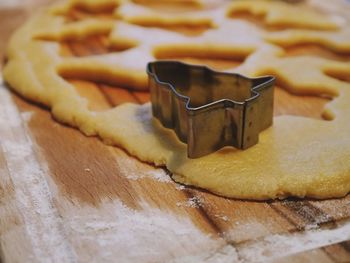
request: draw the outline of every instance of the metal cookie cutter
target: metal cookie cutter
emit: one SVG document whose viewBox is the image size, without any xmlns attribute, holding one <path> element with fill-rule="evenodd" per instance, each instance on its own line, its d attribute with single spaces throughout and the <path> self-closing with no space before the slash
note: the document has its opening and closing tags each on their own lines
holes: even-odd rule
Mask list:
<svg viewBox="0 0 350 263">
<path fill-rule="evenodd" d="M 237 74 L 218 72 L 203 66 L 196 66 L 174 61 L 157 61 L 147 64 L 147 71 L 149 78 L 153 116 L 160 120 L 163 126 L 174 129 L 179 139 L 188 145 L 188 158 L 197 158 L 216 151 L 225 146 L 233 146 L 240 149 L 245 149 L 258 143 L 259 132 L 272 125 L 273 115 L 273 97 L 275 77 L 267 76 L 255 78 L 250 78 Z"/>
</svg>

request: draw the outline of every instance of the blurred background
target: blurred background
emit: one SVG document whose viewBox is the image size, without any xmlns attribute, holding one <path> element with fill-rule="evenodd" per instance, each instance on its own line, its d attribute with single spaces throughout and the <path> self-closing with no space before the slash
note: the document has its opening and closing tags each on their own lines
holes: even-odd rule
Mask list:
<svg viewBox="0 0 350 263">
<path fill-rule="evenodd" d="M 6 46 L 7 41 L 14 29 L 24 22 L 33 11 L 39 7 L 43 5 L 48 4 L 58 0 L 1 0 L 0 3 L 0 56 L 1 62 L 3 62 L 4 56 L 4 50 Z M 0 70 L 2 67 L 2 63 L 0 63 Z"/>
</svg>

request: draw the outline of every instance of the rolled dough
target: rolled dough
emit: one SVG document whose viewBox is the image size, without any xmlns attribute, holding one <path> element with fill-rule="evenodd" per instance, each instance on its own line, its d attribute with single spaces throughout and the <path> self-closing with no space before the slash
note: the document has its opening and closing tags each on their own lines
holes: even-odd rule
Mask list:
<svg viewBox="0 0 350 263">
<path fill-rule="evenodd" d="M 117 1 L 91 1 L 73 1 L 61 6 L 43 10 L 33 17 L 13 35 L 7 50 L 8 61 L 4 69 L 4 76 L 10 87 L 26 98 L 48 106 L 56 120 L 80 129 L 85 135 L 98 135 L 105 143 L 119 146 L 141 160 L 167 167 L 173 174 L 173 178 L 178 182 L 203 188 L 223 196 L 258 200 L 291 196 L 325 198 L 345 196 L 350 190 L 350 83 L 331 77 L 350 75 L 350 63 L 311 56 L 286 57 L 282 48 L 277 45 L 285 39 L 292 43 L 295 30 L 271 37 L 273 43 L 269 42 L 269 32 L 243 19 L 233 17 L 233 7 L 222 6 L 208 13 L 216 27 L 212 27 L 199 36 L 188 36 L 161 28 L 166 23 L 175 23 L 174 18 L 168 20 L 160 14 L 162 24 L 157 28 L 142 27 L 142 14 L 137 21 L 137 25 L 131 25 L 133 14 L 127 15 L 127 9 L 123 9 L 123 16 L 128 18 L 130 23 L 116 19 L 107 23 L 101 23 L 91 19 L 75 22 L 66 22 L 64 14 L 70 8 L 82 6 L 90 10 L 98 10 L 113 3 L 116 10 L 122 4 Z M 325 107 L 324 115 L 329 121 L 290 116 L 274 117 L 274 126 L 261 133 L 259 143 L 243 152 L 229 147 L 199 159 L 187 159 L 186 154 L 186 145 L 180 142 L 172 131 L 164 128 L 152 118 L 149 102 L 143 105 L 125 104 L 103 112 L 89 111 L 87 102 L 62 76 L 66 74 L 78 74 L 103 81 L 108 79 L 135 89 L 147 89 L 147 78 L 145 72 L 146 63 L 168 53 L 206 57 L 245 58 L 244 62 L 234 70 L 252 76 L 264 74 L 275 74 L 280 82 L 291 92 L 302 94 L 325 95 L 334 99 Z M 95 56 L 67 58 L 59 55 L 59 40 L 81 38 L 97 32 L 108 32 L 111 45 L 124 46 L 124 51 Z M 297 9 L 302 22 L 298 22 L 297 27 L 336 30 L 350 38 L 349 30 L 337 24 L 325 14 L 307 16 L 309 9 Z M 296 23 L 289 5 L 281 2 L 277 6 L 268 0 L 260 8 L 260 12 L 266 13 L 272 4 L 274 12 L 282 12 L 279 16 L 270 14 L 267 18 L 269 23 L 278 23 L 279 19 L 290 24 Z M 343 37 L 335 37 L 330 33 L 319 35 L 313 34 L 312 42 L 323 44 L 332 41 L 336 44 L 330 46 L 335 51 L 349 50 L 350 42 L 342 42 Z M 213 25 L 208 18 L 192 16 L 188 24 L 203 23 Z M 256 12 L 253 5 L 240 3 L 249 11 Z M 186 24 L 186 16 L 181 16 L 181 24 Z"/>
</svg>

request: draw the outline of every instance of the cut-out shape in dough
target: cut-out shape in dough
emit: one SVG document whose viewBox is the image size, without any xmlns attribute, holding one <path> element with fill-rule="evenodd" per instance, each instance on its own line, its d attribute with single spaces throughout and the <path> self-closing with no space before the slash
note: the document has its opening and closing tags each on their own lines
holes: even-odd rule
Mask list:
<svg viewBox="0 0 350 263">
<path fill-rule="evenodd" d="M 186 12 L 178 13 L 168 12 L 160 13 L 149 8 L 131 3 L 127 3 L 116 9 L 115 16 L 120 18 L 129 23 L 145 26 L 170 27 L 178 26 L 201 27 L 205 27 L 209 28 L 214 26 L 212 15 L 207 11 L 202 11 L 194 13 L 192 12 Z"/>
<path fill-rule="evenodd" d="M 66 77 L 84 78 L 85 75 L 89 80 L 98 81 L 127 86 L 134 89 L 147 89 L 148 82 L 145 68 L 148 62 L 157 59 L 173 57 L 184 57 L 188 56 L 192 57 L 238 59 L 243 59 L 254 51 L 258 46 L 263 44 L 258 28 L 243 21 L 227 21 L 227 24 L 217 29 L 212 29 L 199 36 L 193 37 L 185 36 L 181 34 L 158 28 L 146 28 L 121 22 L 114 29 L 110 37 L 110 45 L 117 49 L 129 49 L 123 52 L 111 53 L 106 55 L 82 58 L 68 58 L 62 61 L 58 68 L 60 73 Z M 242 34 L 248 31 L 252 34 L 237 38 L 236 34 Z M 151 36 L 145 39 L 144 35 Z M 222 35 L 228 36 L 222 39 Z M 222 40 L 217 41 L 218 37 Z"/>
<path fill-rule="evenodd" d="M 73 40 L 77 40 L 86 38 L 90 36 L 98 35 L 103 34 L 109 34 L 114 27 L 114 23 L 111 21 L 103 21 L 95 19 L 88 19 L 72 23 L 66 24 L 56 30 L 50 31 L 43 29 L 42 28 L 42 32 L 38 31 L 33 37 L 36 39 L 49 40 L 56 41 Z"/>
<path fill-rule="evenodd" d="M 265 39 L 275 44 L 286 47 L 303 44 L 312 44 L 319 45 L 327 49 L 329 49 L 335 52 L 344 53 L 350 54 L 350 27 L 344 27 L 337 31 L 323 31 L 301 30 L 288 30 L 277 32 L 271 32 L 266 34 Z"/>
<path fill-rule="evenodd" d="M 52 10 L 53 14 L 59 15 L 57 14 L 63 15 L 67 14 L 73 9 L 80 9 L 89 12 L 94 13 L 98 13 L 113 10 L 121 4 L 123 0 L 97 0 L 99 1 L 93 0 L 69 0 L 62 4 L 56 5 Z"/>
<path fill-rule="evenodd" d="M 233 1 L 228 8 L 227 13 L 228 17 L 233 17 L 237 14 L 244 13 L 248 13 L 255 16 L 262 17 L 265 24 L 269 26 L 303 28 L 327 30 L 333 30 L 338 28 L 343 21 L 322 13 L 304 5 L 287 3 L 282 1 L 252 0 L 247 1 L 245 0 L 239 0 L 237 1 Z"/>
</svg>

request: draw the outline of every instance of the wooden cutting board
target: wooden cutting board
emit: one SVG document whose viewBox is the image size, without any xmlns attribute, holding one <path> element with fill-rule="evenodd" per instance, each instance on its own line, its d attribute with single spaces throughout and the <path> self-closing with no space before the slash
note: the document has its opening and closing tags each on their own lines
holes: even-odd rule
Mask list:
<svg viewBox="0 0 350 263">
<path fill-rule="evenodd" d="M 172 181 L 169 172 L 141 162 L 117 148 L 105 145 L 96 138 L 86 137 L 78 131 L 55 122 L 46 108 L 28 102 L 9 90 L 4 83 L 0 87 L 0 262 L 166 262 L 176 259 L 180 262 L 264 262 L 268 260 L 279 262 L 350 262 L 350 196 L 329 200 L 302 200 L 290 199 L 279 201 L 258 202 L 228 199 L 197 189 L 180 185 Z M 106 110 L 125 102 L 143 103 L 149 100 L 149 94 L 145 92 L 133 92 L 117 87 L 75 79 L 70 79 L 81 95 L 89 100 L 91 109 L 99 111 Z M 321 119 L 321 111 L 328 99 L 305 96 L 294 96 L 277 87 L 275 95 L 275 115 L 290 114 Z M 62 43 L 62 56 L 81 56 L 110 52 L 105 44 L 105 36 L 97 36 L 80 42 L 74 41 Z M 199 60 L 188 58 L 182 60 L 195 63 L 205 63 L 217 69 L 224 69 L 238 63 L 230 61 Z M 311 46 L 289 49 L 290 54 L 310 52 L 324 56 L 338 56 L 318 47 Z M 2 40 L 7 35 L 2 32 Z"/>
</svg>

